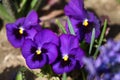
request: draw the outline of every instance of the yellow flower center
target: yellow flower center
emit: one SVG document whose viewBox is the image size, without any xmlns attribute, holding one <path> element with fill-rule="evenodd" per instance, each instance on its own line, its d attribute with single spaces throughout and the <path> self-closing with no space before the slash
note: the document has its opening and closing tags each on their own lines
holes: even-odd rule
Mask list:
<svg viewBox="0 0 120 80">
<path fill-rule="evenodd" d="M 64 55 L 63 58 L 64 61 L 67 61 L 69 57 L 67 56 L 69 55 Z"/>
<path fill-rule="evenodd" d="M 89 19 L 85 19 L 83 22 L 83 25 L 86 27 L 89 25 L 88 20 Z"/>
<path fill-rule="evenodd" d="M 41 50 L 39 48 L 37 51 L 36 49 L 36 54 L 39 55 L 41 54 Z"/>
<path fill-rule="evenodd" d="M 22 34 L 23 34 L 24 29 L 21 27 L 19 29 L 19 33 Z"/>
</svg>

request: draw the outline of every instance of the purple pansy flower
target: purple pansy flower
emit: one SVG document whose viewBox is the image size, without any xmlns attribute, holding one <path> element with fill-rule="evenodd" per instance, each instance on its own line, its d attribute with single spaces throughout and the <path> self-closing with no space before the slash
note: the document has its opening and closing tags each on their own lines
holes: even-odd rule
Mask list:
<svg viewBox="0 0 120 80">
<path fill-rule="evenodd" d="M 51 31 L 46 29 L 41 30 L 39 33 L 38 33 L 35 35 L 34 40 L 28 39 L 25 40 L 22 47 L 22 54 L 25 59 L 27 64 L 30 69 L 34 69 L 41 68 L 46 64 L 48 63 L 49 64 L 53 63 L 56 59 L 58 55 L 57 47 L 59 44 L 59 40 L 57 35 Z"/>
<path fill-rule="evenodd" d="M 77 66 L 75 65 L 79 66 L 82 66 L 83 64 L 81 61 L 82 57 L 84 56 L 84 52 L 83 51 L 79 46 L 79 42 L 77 37 L 69 34 L 64 34 L 60 36 L 60 52 L 59 53 L 58 60 L 56 60 L 56 61 L 53 65 L 52 67 L 55 73 L 60 74 L 62 74 L 66 72 L 66 73 L 71 71 Z"/>
<path fill-rule="evenodd" d="M 41 30 L 41 26 L 39 26 L 39 20 L 36 12 L 32 10 L 27 16 L 26 18 L 24 17 L 17 20 L 16 21 L 15 23 L 8 23 L 6 26 L 7 37 L 10 43 L 16 48 L 17 48 L 21 47 L 23 43 L 25 38 L 29 38 L 33 39 L 34 35 L 39 31 Z"/>
<path fill-rule="evenodd" d="M 99 21 L 95 15 L 91 12 L 88 11 L 84 9 L 84 3 L 83 1 L 85 0 L 69 0 L 71 1 L 67 4 L 69 5 L 66 5 L 64 10 L 66 15 L 70 20 L 72 24 L 74 30 L 76 34 L 79 39 L 79 41 L 82 41 L 84 38 L 86 42 L 89 43 L 90 43 L 92 33 L 92 29 L 95 28 L 95 38 L 97 38 L 99 36 L 100 32 L 100 25 Z M 66 29 L 69 34 L 68 25 L 68 23 L 66 26 Z"/>
<path fill-rule="evenodd" d="M 116 42 L 112 40 L 108 40 L 108 41 L 105 45 L 100 47 L 100 54 L 97 58 L 96 60 L 95 60 L 91 58 L 83 58 L 83 61 L 85 65 L 86 63 L 86 67 L 89 72 L 88 76 L 88 80 L 94 80 L 96 77 L 96 80 L 120 80 L 120 76 L 119 78 L 120 72 L 120 41 L 118 42 Z"/>
</svg>

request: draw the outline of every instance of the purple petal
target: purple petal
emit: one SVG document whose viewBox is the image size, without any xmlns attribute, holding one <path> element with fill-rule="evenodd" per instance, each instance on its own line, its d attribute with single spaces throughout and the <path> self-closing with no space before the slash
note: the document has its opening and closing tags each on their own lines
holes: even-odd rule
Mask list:
<svg viewBox="0 0 120 80">
<path fill-rule="evenodd" d="M 41 54 L 42 59 L 40 60 L 34 60 L 36 61 L 33 60 L 34 54 L 31 55 L 26 58 L 26 63 L 30 69 L 37 69 L 41 68 L 46 64 L 47 60 L 47 56 L 45 54 Z"/>
<path fill-rule="evenodd" d="M 37 31 L 41 31 L 42 30 L 42 26 L 38 24 L 31 27 L 37 30 Z"/>
<path fill-rule="evenodd" d="M 17 26 L 12 23 L 10 23 L 6 25 L 6 29 L 8 41 L 16 48 L 20 48 L 22 46 L 24 39 L 25 38 L 17 39 L 14 33 L 14 30 L 17 29 Z"/>
<path fill-rule="evenodd" d="M 57 45 L 59 44 L 58 37 L 57 35 L 50 30 L 46 29 L 41 30 L 39 33 L 37 33 L 34 39 L 35 41 L 39 46 L 40 48 L 43 44 L 48 43 L 49 43 L 49 42 L 54 44 Z"/>
<path fill-rule="evenodd" d="M 71 53 L 68 55 L 74 55 L 75 56 L 75 60 L 77 60 L 79 62 L 80 66 L 83 66 L 83 64 L 82 60 L 85 55 L 84 51 L 80 48 L 79 47 L 77 48 L 72 49 L 69 53 Z"/>
<path fill-rule="evenodd" d="M 100 25 L 99 21 L 95 15 L 91 12 L 88 12 L 89 19 L 88 17 L 89 22 L 90 22 L 94 23 L 94 27 L 93 26 L 89 26 L 94 28 L 95 28 L 95 38 L 97 38 L 99 36 L 100 32 Z M 92 28 L 90 32 L 85 34 L 85 39 L 87 43 L 90 43 L 92 34 Z"/>
<path fill-rule="evenodd" d="M 68 5 L 65 6 L 64 10 L 66 15 L 73 18 L 77 19 L 82 20 L 84 19 L 86 15 L 86 10 L 85 12 L 83 0 L 70 0 L 70 3 L 69 1 Z"/>
<path fill-rule="evenodd" d="M 24 23 L 24 27 L 28 29 L 29 28 L 33 25 L 39 24 L 38 23 L 39 21 L 37 13 L 33 10 L 31 10 L 28 14 L 26 18 Z"/>
<path fill-rule="evenodd" d="M 69 34 L 64 34 L 60 36 L 60 38 L 61 48 L 60 46 L 61 53 L 66 54 L 68 54 L 71 49 L 79 47 L 79 42 L 77 37 Z"/>
<path fill-rule="evenodd" d="M 86 65 L 86 69 L 90 72 L 91 75 L 95 75 L 96 74 L 96 70 L 93 59 L 92 58 L 88 58 L 84 57 L 83 60 L 84 64 Z"/>
<path fill-rule="evenodd" d="M 25 31 L 29 34 L 28 35 L 26 38 L 27 39 L 32 39 L 32 41 L 34 37 L 38 32 L 36 29 L 32 28 L 28 30 Z"/>
<path fill-rule="evenodd" d="M 52 63 L 56 60 L 56 59 L 58 55 L 58 53 L 56 45 L 52 43 L 48 43 L 48 44 L 43 45 L 43 48 L 47 49 L 47 53 L 46 53 L 48 57 L 49 61 L 48 59 L 50 65 Z"/>
<path fill-rule="evenodd" d="M 88 33 L 86 33 L 85 36 L 85 41 L 88 43 L 92 42 L 91 41 L 92 32 Z"/>
<path fill-rule="evenodd" d="M 54 64 L 53 65 L 52 67 L 54 72 L 58 74 L 62 74 L 66 72 L 66 73 L 70 72 L 74 69 L 76 64 L 76 60 L 71 59 L 71 64 L 69 65 L 67 65 L 63 67 L 61 64 L 61 62 L 58 62 Z"/>
<path fill-rule="evenodd" d="M 96 16 L 94 16 L 96 15 L 91 12 L 88 12 L 89 17 L 89 21 L 94 23 L 95 33 L 95 38 L 97 38 L 100 34 L 100 23 Z M 92 32 L 92 31 L 91 30 L 91 32 Z"/>
<path fill-rule="evenodd" d="M 20 26 L 23 26 L 25 20 L 25 17 L 23 17 L 16 20 L 15 25 L 20 27 Z M 20 26 L 19 25 L 20 25 Z"/>
<path fill-rule="evenodd" d="M 36 48 L 37 50 L 37 45 L 30 39 L 26 39 L 23 44 L 22 49 L 21 47 L 22 51 L 22 54 L 24 58 L 26 58 L 31 55 L 34 54 L 36 53 L 32 53 L 35 51 L 30 51 L 33 49 L 31 48 Z"/>
<path fill-rule="evenodd" d="M 78 36 L 80 42 L 83 41 L 83 40 L 85 36 L 85 31 L 82 25 L 80 28 L 79 26 L 79 32 L 77 32 L 77 36 Z"/>
</svg>

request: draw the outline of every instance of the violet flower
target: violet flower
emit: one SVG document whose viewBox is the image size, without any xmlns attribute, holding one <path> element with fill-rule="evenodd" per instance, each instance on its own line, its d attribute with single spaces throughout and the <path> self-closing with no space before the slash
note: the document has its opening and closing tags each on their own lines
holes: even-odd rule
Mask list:
<svg viewBox="0 0 120 80">
<path fill-rule="evenodd" d="M 54 63 L 52 67 L 54 72 L 58 74 L 62 74 L 66 72 L 67 73 L 75 69 L 76 66 L 79 66 L 79 69 L 83 64 L 81 61 L 82 57 L 84 56 L 84 52 L 83 51 L 79 46 L 79 42 L 77 37 L 69 34 L 64 34 L 60 36 L 60 49 L 58 58 L 55 63 Z"/>
<path fill-rule="evenodd" d="M 29 38 L 33 39 L 34 35 L 39 31 L 42 29 L 41 28 L 38 23 L 39 23 L 39 21 L 38 16 L 36 12 L 32 10 L 31 13 L 30 11 L 26 18 L 24 17 L 17 20 L 16 21 L 15 23 L 8 23 L 6 26 L 7 37 L 10 43 L 16 48 L 20 48 L 22 45 L 24 41 L 24 39 Z"/>
<path fill-rule="evenodd" d="M 58 55 L 57 46 L 59 45 L 58 42 L 59 44 L 58 40 L 58 36 L 51 31 L 46 29 L 43 29 L 45 30 L 41 30 L 39 33 L 35 34 L 37 35 L 35 36 L 33 41 L 30 39 L 26 39 L 24 43 L 23 42 L 22 50 L 22 54 L 24 57 L 29 68 L 31 69 L 35 69 L 42 68 L 45 64 L 49 64 L 53 63 L 56 59 Z"/>
<path fill-rule="evenodd" d="M 83 58 L 83 61 L 86 65 L 87 70 L 89 71 L 88 80 L 94 80 L 95 77 L 96 79 L 97 80 L 120 80 L 120 76 L 119 78 L 120 72 L 120 41 L 118 42 L 116 42 L 112 40 L 108 40 L 108 41 L 105 45 L 100 47 L 100 55 L 96 58 L 98 59 L 94 60 L 90 58 Z"/>
<path fill-rule="evenodd" d="M 92 29 L 95 28 L 95 38 L 97 38 L 99 36 L 100 32 L 100 23 L 96 16 L 91 12 L 86 10 L 85 10 L 84 6 L 84 2 L 83 1 L 85 0 L 69 0 L 71 1 L 67 4 L 69 5 L 66 5 L 64 9 L 66 17 L 67 15 L 70 20 L 72 25 L 75 32 L 75 33 L 79 39 L 79 41 L 82 41 L 84 38 L 86 42 L 89 43 L 90 43 L 92 33 Z M 66 28 L 66 29 L 69 34 L 68 25 L 67 23 Z"/>
</svg>

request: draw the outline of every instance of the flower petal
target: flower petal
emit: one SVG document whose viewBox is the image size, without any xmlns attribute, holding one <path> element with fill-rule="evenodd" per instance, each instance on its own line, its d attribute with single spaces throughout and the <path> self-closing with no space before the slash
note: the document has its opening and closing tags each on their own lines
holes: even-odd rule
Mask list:
<svg viewBox="0 0 120 80">
<path fill-rule="evenodd" d="M 24 27 L 28 29 L 29 28 L 33 25 L 35 25 L 39 23 L 39 21 L 37 13 L 33 10 L 31 10 L 28 14 L 26 18 L 24 23 Z"/>
<path fill-rule="evenodd" d="M 37 51 L 35 49 L 37 49 L 37 45 L 30 39 L 26 39 L 23 44 L 22 49 L 21 47 L 22 51 L 22 54 L 24 58 L 26 58 L 31 55 L 36 53 L 33 52 L 35 51 L 33 50 Z"/>
<path fill-rule="evenodd" d="M 86 33 L 85 36 L 85 41 L 88 43 L 92 42 L 91 41 L 92 32 L 88 33 Z"/>
<path fill-rule="evenodd" d="M 42 30 L 42 26 L 38 24 L 31 27 L 37 30 L 37 31 L 41 31 Z"/>
<path fill-rule="evenodd" d="M 17 19 L 15 23 L 14 24 L 19 27 L 22 26 L 23 26 L 25 19 L 25 17 L 23 17 L 18 19 Z"/>
<path fill-rule="evenodd" d="M 68 54 L 72 56 L 73 55 L 76 61 L 77 60 L 79 62 L 80 66 L 83 66 L 83 64 L 82 60 L 85 55 L 84 51 L 80 48 L 79 47 L 77 48 L 72 49 L 69 53 L 71 54 Z"/>
<path fill-rule="evenodd" d="M 48 44 L 44 44 L 43 47 L 43 48 L 47 49 L 47 53 L 46 53 L 48 57 L 49 61 L 48 59 L 49 63 L 49 64 L 53 63 L 56 59 L 58 55 L 57 46 L 55 44 L 51 43 L 46 43 Z"/>
<path fill-rule="evenodd" d="M 77 19 L 82 20 L 85 18 L 86 14 L 86 12 L 84 8 L 84 4 L 83 0 L 70 0 L 70 3 L 69 1 L 68 5 L 65 6 L 64 10 L 66 15 L 73 18 Z"/>
<path fill-rule="evenodd" d="M 10 23 L 6 25 L 6 29 L 8 41 L 16 48 L 20 48 L 22 46 L 24 39 L 25 38 L 17 39 L 15 35 L 17 35 L 13 32 L 17 29 L 17 26 L 12 23 Z"/>
<path fill-rule="evenodd" d="M 50 42 L 56 44 L 54 45 L 58 45 L 59 44 L 58 37 L 57 35 L 50 30 L 46 29 L 41 30 L 39 33 L 37 33 L 34 39 L 35 41 L 39 46 L 40 48 L 43 44 L 48 43 Z"/>
<path fill-rule="evenodd" d="M 89 20 L 89 21 L 94 23 L 95 33 L 95 38 L 97 38 L 100 34 L 100 23 L 99 19 L 95 16 L 96 15 L 91 12 L 88 12 Z M 91 32 L 92 32 L 92 31 L 91 30 Z"/>
<path fill-rule="evenodd" d="M 60 49 L 62 54 L 68 54 L 71 49 L 79 47 L 79 42 L 77 37 L 73 35 L 68 34 L 64 34 L 60 36 L 60 42 L 61 46 Z"/>
<path fill-rule="evenodd" d="M 38 32 L 36 29 L 32 28 L 28 30 L 25 31 L 29 34 L 28 35 L 26 38 L 27 39 L 32 39 L 32 41 L 34 37 Z"/>
<path fill-rule="evenodd" d="M 32 69 L 37 69 L 41 68 L 46 64 L 47 60 L 47 55 L 43 54 L 40 55 L 40 57 L 41 59 L 36 60 L 38 59 L 34 60 L 33 61 L 34 55 L 34 54 L 31 55 L 26 58 L 26 62 L 29 68 Z"/>
<path fill-rule="evenodd" d="M 74 69 L 76 64 L 76 60 L 71 59 L 71 63 L 70 64 L 63 67 L 61 64 L 61 62 L 59 60 L 57 63 L 53 64 L 52 69 L 53 67 L 53 71 L 58 74 L 62 74 L 66 72 L 66 73 L 70 72 Z"/>
</svg>

